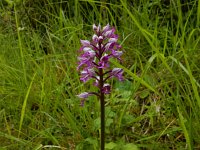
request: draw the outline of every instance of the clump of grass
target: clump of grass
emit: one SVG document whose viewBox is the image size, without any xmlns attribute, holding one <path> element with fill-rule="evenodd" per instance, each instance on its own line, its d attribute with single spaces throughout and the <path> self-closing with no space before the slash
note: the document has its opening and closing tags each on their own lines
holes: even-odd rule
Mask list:
<svg viewBox="0 0 200 150">
<path fill-rule="evenodd" d="M 115 89 L 106 102 L 106 149 L 127 149 L 131 147 L 137 149 L 198 149 L 200 141 L 199 112 L 200 105 L 199 90 L 199 52 L 200 47 L 199 40 L 199 3 L 195 1 L 188 1 L 184 3 L 180 1 L 170 1 L 166 3 L 159 1 L 152 2 L 140 1 L 133 3 L 129 1 L 72 1 L 68 2 L 62 1 L 48 1 L 36 2 L 33 6 L 29 0 L 14 5 L 6 5 L 1 2 L 0 40 L 0 122 L 0 147 L 6 149 L 43 149 L 47 148 L 70 149 L 98 149 L 100 124 L 99 117 L 99 103 L 95 97 L 88 101 L 83 108 L 79 107 L 80 102 L 75 95 L 84 91 L 93 90 L 92 86 L 85 87 L 80 81 L 76 70 L 77 52 L 80 46 L 79 39 L 86 39 L 91 33 L 90 28 L 93 23 L 110 24 L 115 26 L 120 37 L 121 42 L 124 49 L 123 66 L 112 60 L 113 65 L 124 69 L 127 81 L 121 83 L 113 81 L 112 85 Z"/>
</svg>

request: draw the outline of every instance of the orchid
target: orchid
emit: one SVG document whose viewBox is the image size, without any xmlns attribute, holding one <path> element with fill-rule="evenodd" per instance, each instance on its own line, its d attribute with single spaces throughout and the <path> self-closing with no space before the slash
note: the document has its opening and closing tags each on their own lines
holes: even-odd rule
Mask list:
<svg viewBox="0 0 200 150">
<path fill-rule="evenodd" d="M 84 92 L 78 95 L 77 95 L 81 100 L 81 106 L 83 106 L 85 101 L 89 96 L 94 95 L 98 96 L 100 100 L 101 108 L 101 150 L 104 150 L 104 145 L 105 115 L 105 104 L 104 95 L 106 94 L 110 94 L 111 92 L 111 86 L 108 82 L 108 79 L 115 78 L 116 78 L 120 81 L 124 81 L 123 74 L 123 69 L 119 68 L 111 68 L 110 63 L 110 59 L 113 58 L 118 59 L 116 60 L 121 61 L 121 56 L 123 53 L 121 50 L 121 45 L 117 43 L 118 37 L 119 36 L 115 34 L 115 28 L 110 26 L 109 24 L 108 24 L 102 28 L 99 24 L 97 27 L 94 23 L 93 28 L 94 34 L 91 41 L 85 40 L 80 40 L 82 46 L 81 47 L 79 51 L 80 52 L 80 56 L 78 58 L 78 65 L 77 69 L 80 73 L 80 80 L 85 83 L 86 82 L 91 79 L 95 80 L 94 81 L 94 86 L 95 86 L 100 90 L 97 92 Z"/>
<path fill-rule="evenodd" d="M 78 58 L 78 65 L 77 70 L 81 72 L 81 76 L 80 80 L 83 82 L 86 82 L 91 79 L 94 79 L 95 83 L 94 85 L 98 86 L 100 90 L 103 94 L 107 94 L 111 92 L 109 87 L 109 91 L 104 92 L 106 91 L 103 90 L 103 86 L 109 83 L 105 83 L 109 78 L 115 77 L 119 79 L 121 82 L 123 79 L 123 70 L 120 68 L 115 68 L 111 69 L 109 60 L 112 58 L 116 58 L 119 60 L 121 60 L 122 51 L 120 51 L 121 47 L 122 46 L 117 43 L 118 37 L 119 36 L 115 34 L 115 28 L 111 27 L 108 23 L 102 30 L 100 25 L 96 26 L 94 23 L 93 28 L 93 29 L 95 33 L 92 37 L 92 41 L 85 40 L 81 40 L 82 45 L 80 49 L 81 54 Z M 100 80 L 99 76 L 103 76 L 102 77 L 104 83 L 99 85 Z"/>
</svg>

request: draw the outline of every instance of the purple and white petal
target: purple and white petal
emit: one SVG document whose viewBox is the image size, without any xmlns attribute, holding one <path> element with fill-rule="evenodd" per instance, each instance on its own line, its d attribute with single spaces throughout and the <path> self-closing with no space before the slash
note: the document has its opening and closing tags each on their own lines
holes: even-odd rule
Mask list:
<svg viewBox="0 0 200 150">
<path fill-rule="evenodd" d="M 119 38 L 111 38 L 107 41 L 111 43 L 116 43 L 118 39 Z"/>
<path fill-rule="evenodd" d="M 119 81 L 123 81 L 124 79 L 122 73 L 123 75 L 123 69 L 119 68 L 114 68 L 110 74 L 111 74 L 111 77 L 115 77 L 118 78 Z"/>
<path fill-rule="evenodd" d="M 98 41 L 98 37 L 95 33 L 92 38 L 93 42 L 97 43 Z"/>
<path fill-rule="evenodd" d="M 115 44 L 116 43 L 107 43 L 105 46 L 105 51 L 107 51 L 113 49 L 113 48 Z"/>
<path fill-rule="evenodd" d="M 105 38 L 106 37 L 110 37 L 112 34 L 112 30 L 108 30 L 108 31 L 104 33 Z"/>
<path fill-rule="evenodd" d="M 86 68 L 85 70 L 81 71 L 81 76 L 80 80 L 84 82 L 85 82 L 92 78 L 95 78 L 96 74 L 93 68 Z"/>
<path fill-rule="evenodd" d="M 91 95 L 91 94 L 87 92 L 84 92 L 76 96 L 82 99 L 84 99 L 89 98 L 87 97 Z"/>
<path fill-rule="evenodd" d="M 109 67 L 109 61 L 110 55 L 106 54 L 100 59 L 100 60 L 98 64 L 100 66 L 97 68 L 104 68 L 105 69 Z"/>
<path fill-rule="evenodd" d="M 101 29 L 101 25 L 99 24 L 97 28 L 97 33 L 100 33 Z"/>
<path fill-rule="evenodd" d="M 99 36 L 98 38 L 98 42 L 102 43 L 103 39 L 103 36 Z"/>
<path fill-rule="evenodd" d="M 113 29 L 110 29 L 104 33 L 103 34 L 106 38 L 110 38 L 115 37 L 114 31 L 115 33 L 115 28 L 111 28 Z"/>
<path fill-rule="evenodd" d="M 97 29 L 97 27 L 94 23 L 93 25 L 93 30 L 96 31 Z"/>
<path fill-rule="evenodd" d="M 90 42 L 87 40 L 80 40 L 83 47 L 84 46 L 90 46 Z"/>
<path fill-rule="evenodd" d="M 108 23 L 107 25 L 103 27 L 102 32 L 103 33 L 107 32 L 110 28 L 110 25 Z"/>
<path fill-rule="evenodd" d="M 117 58 L 120 59 L 120 58 L 123 53 L 124 52 L 120 51 L 112 50 L 112 55 Z"/>
<path fill-rule="evenodd" d="M 86 52 L 93 50 L 89 47 L 84 47 L 83 50 L 85 52 Z"/>
<path fill-rule="evenodd" d="M 95 80 L 94 84 L 97 88 L 99 86 L 99 82 L 100 78 L 99 76 L 96 76 L 96 80 Z"/>
</svg>

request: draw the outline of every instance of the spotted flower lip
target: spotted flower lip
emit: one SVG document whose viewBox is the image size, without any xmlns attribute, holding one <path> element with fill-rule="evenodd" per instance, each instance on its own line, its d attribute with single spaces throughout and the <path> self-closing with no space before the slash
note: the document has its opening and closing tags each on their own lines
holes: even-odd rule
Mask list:
<svg viewBox="0 0 200 150">
<path fill-rule="evenodd" d="M 80 40 L 81 43 L 80 54 L 78 58 L 78 65 L 77 69 L 80 73 L 80 80 L 85 83 L 86 82 L 91 79 L 95 80 L 93 81 L 94 85 L 98 88 L 99 88 L 99 92 L 103 93 L 104 94 L 110 94 L 111 92 L 111 85 L 104 82 L 108 82 L 108 78 L 109 79 L 114 77 L 121 81 L 123 81 L 123 69 L 119 68 L 111 68 L 110 61 L 111 58 L 116 58 L 114 59 L 120 60 L 123 53 L 121 49 L 121 45 L 117 42 L 119 37 L 115 32 L 116 31 L 114 27 L 112 27 L 108 24 L 102 28 L 101 29 L 101 24 L 97 25 L 94 24 L 92 28 L 93 28 L 94 34 L 92 37 L 91 41 L 87 40 Z M 82 99 L 86 99 L 90 96 L 94 94 L 98 96 L 101 95 L 94 92 L 84 92 L 76 96 Z"/>
<path fill-rule="evenodd" d="M 103 85 L 102 92 L 105 94 L 110 94 L 111 92 L 111 88 L 110 84 L 107 84 L 107 83 Z"/>
</svg>

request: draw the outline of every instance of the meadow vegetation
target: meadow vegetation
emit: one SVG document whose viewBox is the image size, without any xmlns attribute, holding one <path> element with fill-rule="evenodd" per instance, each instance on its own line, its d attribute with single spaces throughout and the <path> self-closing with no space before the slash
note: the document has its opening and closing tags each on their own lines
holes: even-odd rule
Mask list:
<svg viewBox="0 0 200 150">
<path fill-rule="evenodd" d="M 119 63 L 113 60 L 111 65 L 124 69 L 125 82 L 119 82 L 113 79 L 112 83 L 112 94 L 106 97 L 106 150 L 151 150 L 186 149 L 191 150 L 200 148 L 200 44 L 200 0 L 151 0 L 116 0 L 12 0 L 1 0 L 0 5 L 0 150 L 11 150 L 15 149 L 34 150 L 46 149 L 99 150 L 100 116 L 100 107 L 98 99 L 90 96 L 84 107 L 80 107 L 80 100 L 76 95 L 94 88 L 92 84 L 84 84 L 80 82 L 79 75 L 76 69 L 78 52 L 80 45 L 80 39 L 92 39 L 92 25 L 100 23 L 103 27 L 108 23 L 116 28 L 119 40 L 123 48 L 123 62 Z"/>
</svg>

